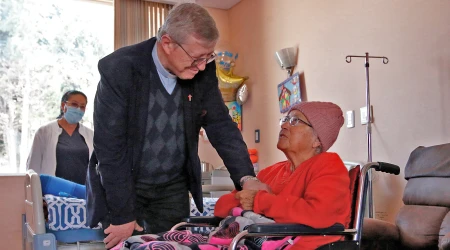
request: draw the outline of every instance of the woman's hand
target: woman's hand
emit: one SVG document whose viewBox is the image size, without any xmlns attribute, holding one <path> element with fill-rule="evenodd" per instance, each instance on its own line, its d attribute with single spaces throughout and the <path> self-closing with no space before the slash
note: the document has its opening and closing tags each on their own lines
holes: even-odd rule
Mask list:
<svg viewBox="0 0 450 250">
<path fill-rule="evenodd" d="M 239 200 L 241 205 L 244 210 L 253 210 L 254 199 L 258 191 L 259 190 L 243 190 L 236 193 L 235 198 Z"/>
</svg>

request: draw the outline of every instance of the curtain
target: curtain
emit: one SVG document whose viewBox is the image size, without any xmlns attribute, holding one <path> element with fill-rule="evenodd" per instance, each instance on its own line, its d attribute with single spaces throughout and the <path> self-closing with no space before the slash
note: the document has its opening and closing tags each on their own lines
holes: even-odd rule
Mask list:
<svg viewBox="0 0 450 250">
<path fill-rule="evenodd" d="M 149 33 L 150 37 L 155 37 L 158 30 L 162 25 L 168 14 L 168 13 L 173 6 L 174 5 L 159 3 L 149 2 Z"/>
<path fill-rule="evenodd" d="M 114 0 L 114 49 L 117 49 L 126 46 L 138 43 L 156 35 L 159 28 L 163 23 L 169 11 L 173 5 L 152 2 L 143 0 Z"/>
</svg>

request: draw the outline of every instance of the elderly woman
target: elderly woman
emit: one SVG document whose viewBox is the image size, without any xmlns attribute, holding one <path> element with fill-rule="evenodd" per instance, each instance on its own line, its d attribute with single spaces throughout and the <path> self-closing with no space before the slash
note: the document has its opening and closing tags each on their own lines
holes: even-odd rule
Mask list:
<svg viewBox="0 0 450 250">
<path fill-rule="evenodd" d="M 262 170 L 257 176 L 258 180 L 269 185 L 272 191 L 252 190 L 234 191 L 230 194 L 221 197 L 215 207 L 215 216 L 226 217 L 232 208 L 240 205 L 245 210 L 252 210 L 257 213 L 273 219 L 280 223 L 300 223 L 316 228 L 322 228 L 329 227 L 336 223 L 348 225 L 350 217 L 350 197 L 348 172 L 343 162 L 337 154 L 326 152 L 336 140 L 344 121 L 341 108 L 336 105 L 328 102 L 302 102 L 293 106 L 287 115 L 280 120 L 281 129 L 277 146 L 285 155 L 287 160 L 273 165 Z M 314 249 L 327 243 L 339 240 L 339 236 L 324 237 L 319 235 L 309 237 L 297 237 L 291 249 Z"/>
</svg>

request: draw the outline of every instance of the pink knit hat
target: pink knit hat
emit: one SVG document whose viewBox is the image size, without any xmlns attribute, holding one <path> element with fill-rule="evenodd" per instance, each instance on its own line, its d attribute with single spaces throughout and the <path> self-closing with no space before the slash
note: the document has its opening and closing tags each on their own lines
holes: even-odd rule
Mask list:
<svg viewBox="0 0 450 250">
<path fill-rule="evenodd" d="M 317 134 L 320 141 L 322 145 L 322 151 L 325 152 L 332 146 L 338 137 L 339 131 L 342 126 L 344 122 L 343 113 L 340 107 L 333 103 L 329 102 L 300 102 L 292 107 L 289 112 L 293 110 L 298 110 L 303 113 L 310 123 Z"/>
</svg>

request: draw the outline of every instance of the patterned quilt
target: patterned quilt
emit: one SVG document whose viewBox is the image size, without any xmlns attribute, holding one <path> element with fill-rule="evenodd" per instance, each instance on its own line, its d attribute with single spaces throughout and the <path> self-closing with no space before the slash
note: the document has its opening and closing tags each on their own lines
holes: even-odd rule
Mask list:
<svg viewBox="0 0 450 250">
<path fill-rule="evenodd" d="M 181 231 L 170 231 L 158 234 L 150 234 L 133 236 L 111 249 L 114 250 L 157 250 L 161 249 L 168 250 L 226 250 L 234 237 L 240 232 L 244 230 L 250 225 L 256 223 L 274 223 L 274 221 L 261 215 L 255 213 L 251 211 L 245 211 L 240 208 L 234 208 L 228 217 L 222 220 L 218 228 L 211 232 L 209 236 L 193 233 L 187 230 Z M 261 249 L 266 250 L 289 249 L 293 242 L 291 237 L 273 238 L 261 237 L 247 240 L 240 244 L 237 249 L 244 250 L 252 250 Z"/>
</svg>

